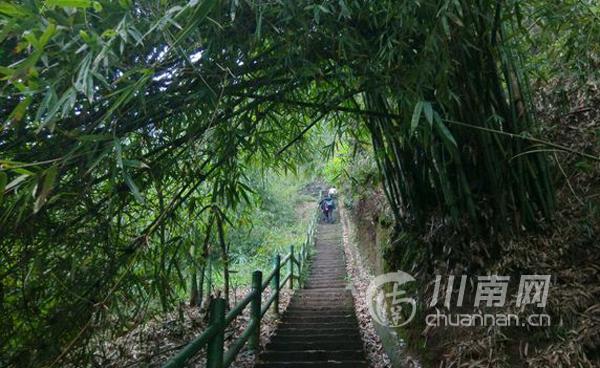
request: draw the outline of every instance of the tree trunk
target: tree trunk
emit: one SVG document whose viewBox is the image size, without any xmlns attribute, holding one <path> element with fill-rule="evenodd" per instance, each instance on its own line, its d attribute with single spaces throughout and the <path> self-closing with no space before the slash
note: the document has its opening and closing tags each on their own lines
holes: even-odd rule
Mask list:
<svg viewBox="0 0 600 368">
<path fill-rule="evenodd" d="M 205 276 L 206 266 L 206 260 L 204 260 L 204 262 L 201 268 L 200 277 L 200 281 L 199 279 L 197 290 L 198 288 L 198 297 L 196 301 L 196 306 L 200 307 L 201 306 L 203 301 L 204 287 Z"/>
<path fill-rule="evenodd" d="M 222 218 L 221 218 L 219 213 L 219 217 L 217 217 L 217 221 L 219 240 L 220 245 L 222 254 L 223 267 L 224 289 L 224 296 L 226 307 L 229 310 L 229 263 L 227 246 L 225 241 Z"/>
</svg>

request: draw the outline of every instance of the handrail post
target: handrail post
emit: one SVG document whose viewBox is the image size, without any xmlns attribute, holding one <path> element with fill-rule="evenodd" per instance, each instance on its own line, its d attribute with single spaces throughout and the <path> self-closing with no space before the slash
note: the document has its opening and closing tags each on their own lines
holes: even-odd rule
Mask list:
<svg viewBox="0 0 600 368">
<path fill-rule="evenodd" d="M 274 268 L 275 272 L 271 282 L 272 282 L 271 288 L 274 295 L 274 299 L 272 307 L 272 311 L 276 318 L 280 317 L 279 316 L 279 296 L 280 282 L 280 278 L 281 258 L 279 254 L 277 254 L 274 259 Z"/>
<path fill-rule="evenodd" d="M 225 301 L 222 297 L 214 299 L 210 308 L 210 325 L 215 325 L 218 331 L 214 337 L 209 340 L 207 347 L 207 368 L 223 368 L 224 341 L 225 321 Z"/>
<path fill-rule="evenodd" d="M 255 321 L 255 327 L 254 331 L 250 336 L 248 340 L 248 347 L 250 351 L 256 351 L 259 349 L 260 341 L 260 333 L 261 311 L 262 277 L 262 271 L 255 271 L 252 275 L 252 289 L 255 294 L 255 296 L 251 303 L 250 318 L 250 322 Z"/>
<path fill-rule="evenodd" d="M 301 280 L 303 264 L 303 246 L 301 246 L 299 251 L 298 254 L 298 287 L 301 287 Z"/>
<path fill-rule="evenodd" d="M 294 282 L 293 284 L 294 274 L 294 246 L 292 245 L 290 245 L 290 256 L 289 269 L 290 273 L 289 284 L 289 288 L 292 289 L 293 289 Z"/>
</svg>

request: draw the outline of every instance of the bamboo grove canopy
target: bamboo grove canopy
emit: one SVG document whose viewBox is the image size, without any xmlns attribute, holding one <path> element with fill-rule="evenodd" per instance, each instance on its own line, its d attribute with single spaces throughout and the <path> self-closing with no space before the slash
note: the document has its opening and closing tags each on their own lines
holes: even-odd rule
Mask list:
<svg viewBox="0 0 600 368">
<path fill-rule="evenodd" d="M 466 218 L 481 227 L 531 226 L 552 214 L 553 198 L 546 156 L 521 137 L 536 136 L 537 129 L 530 114 L 528 90 L 516 50 L 521 14 L 518 1 L 410 0 L 256 0 L 178 0 L 25 0 L 0 2 L 0 156 L 0 258 L 0 309 L 3 315 L 0 338 L 3 342 L 1 362 L 54 362 L 71 355 L 103 320 L 103 314 L 118 298 L 137 297 L 160 285 L 142 283 L 144 269 L 151 269 L 159 280 L 176 271 L 170 265 L 183 255 L 173 234 L 181 217 L 200 217 L 212 202 L 229 209 L 252 193 L 245 182 L 245 168 L 258 164 L 270 167 L 291 167 L 308 159 L 310 128 L 326 120 L 341 134 L 370 139 L 398 227 L 418 227 L 432 212 L 440 210 L 454 222 Z"/>
</svg>

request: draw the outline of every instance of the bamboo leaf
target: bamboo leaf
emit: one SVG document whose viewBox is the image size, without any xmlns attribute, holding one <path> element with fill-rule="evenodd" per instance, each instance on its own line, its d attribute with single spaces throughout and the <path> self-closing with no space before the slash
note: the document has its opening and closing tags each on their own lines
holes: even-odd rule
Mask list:
<svg viewBox="0 0 600 368">
<path fill-rule="evenodd" d="M 446 144 L 454 147 L 455 148 L 459 147 L 458 146 L 456 142 L 454 137 L 450 131 L 446 126 L 439 115 L 435 112 L 435 125 L 434 125 L 438 133 L 441 137 L 446 143 Z"/>
<path fill-rule="evenodd" d="M 13 17 L 25 17 L 30 15 L 30 13 L 21 6 L 18 6 L 4 1 L 0 1 L 0 14 L 4 14 Z"/>
<path fill-rule="evenodd" d="M 124 159 L 123 162 L 124 166 L 132 167 L 137 168 L 149 168 L 149 166 L 143 162 L 138 160 L 130 160 Z"/>
<path fill-rule="evenodd" d="M 118 139 L 115 139 L 114 142 L 115 151 L 116 153 L 116 157 L 117 167 L 122 168 L 124 167 L 122 152 L 122 148 L 120 143 Z"/>
<path fill-rule="evenodd" d="M 126 183 L 134 197 L 140 204 L 144 204 L 144 200 L 140 192 L 138 187 L 128 173 L 125 172 L 123 175 Z"/>
<path fill-rule="evenodd" d="M 1 79 L 7 79 L 12 76 L 15 72 L 15 70 L 7 67 L 0 66 L 0 75 L 4 75 L 6 77 Z"/>
<path fill-rule="evenodd" d="M 43 49 L 52 37 L 56 34 L 56 30 L 57 28 L 55 23 L 51 22 L 50 22 L 43 33 L 39 40 L 39 47 Z"/>
<path fill-rule="evenodd" d="M 81 93 L 85 94 L 89 101 L 92 102 L 94 93 L 93 79 L 91 78 L 90 71 L 93 58 L 93 54 L 91 52 L 82 60 L 77 79 L 74 85 L 75 89 Z"/>
<path fill-rule="evenodd" d="M 19 122 L 22 120 L 26 113 L 27 107 L 31 104 L 32 100 L 33 99 L 29 96 L 28 96 L 19 103 L 12 112 L 9 118 L 11 120 L 14 122 Z"/>
<path fill-rule="evenodd" d="M 24 181 L 31 175 L 28 174 L 22 174 L 16 178 L 6 185 L 5 189 L 6 191 L 11 190 L 11 189 L 16 187 Z"/>
<path fill-rule="evenodd" d="M 423 102 L 419 101 L 415 106 L 412 117 L 411 122 L 410 131 L 411 135 L 413 135 L 418 127 L 419 122 L 423 108 Z"/>
<path fill-rule="evenodd" d="M 430 102 L 426 101 L 423 104 L 423 108 L 427 122 L 428 121 L 430 125 L 431 127 L 433 123 L 433 112 L 432 105 Z"/>
<path fill-rule="evenodd" d="M 83 8 L 87 8 L 92 6 L 92 1 L 90 0 L 46 0 L 45 4 L 50 7 L 57 6 L 62 7 Z"/>
<path fill-rule="evenodd" d="M 37 213 L 43 206 L 46 202 L 49 194 L 54 186 L 58 171 L 56 166 L 52 166 L 46 170 L 41 188 L 34 204 L 34 213 Z"/>
<path fill-rule="evenodd" d="M 7 183 L 8 178 L 6 173 L 4 172 L 0 172 L 0 205 L 2 204 L 4 193 Z"/>
</svg>

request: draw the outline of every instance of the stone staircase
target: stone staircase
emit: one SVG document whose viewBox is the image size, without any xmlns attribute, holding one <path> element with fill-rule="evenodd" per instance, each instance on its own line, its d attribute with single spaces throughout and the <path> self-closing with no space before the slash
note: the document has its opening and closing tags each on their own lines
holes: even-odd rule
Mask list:
<svg viewBox="0 0 600 368">
<path fill-rule="evenodd" d="M 345 264 L 342 242 L 342 229 L 340 223 L 334 224 L 320 224 L 317 230 L 316 251 L 306 285 L 295 293 L 284 315 L 276 333 L 259 357 L 255 367 L 260 368 L 333 367 L 346 368 L 357 368 L 368 367 L 365 356 L 354 309 L 352 294 L 347 288 Z"/>
</svg>

